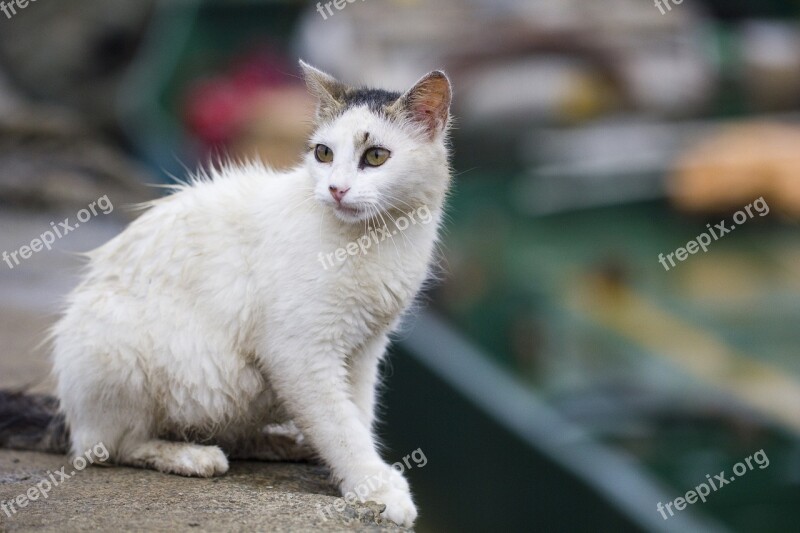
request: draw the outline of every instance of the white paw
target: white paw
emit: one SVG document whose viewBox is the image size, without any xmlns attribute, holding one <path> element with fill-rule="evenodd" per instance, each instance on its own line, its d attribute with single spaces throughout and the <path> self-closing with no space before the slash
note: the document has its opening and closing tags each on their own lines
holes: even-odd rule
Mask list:
<svg viewBox="0 0 800 533">
<path fill-rule="evenodd" d="M 225 474 L 229 468 L 228 460 L 220 448 L 216 446 L 207 446 L 194 445 L 190 446 L 186 446 L 180 453 L 174 466 L 178 474 L 189 476 L 204 477 L 210 477 Z"/>
<path fill-rule="evenodd" d="M 380 515 L 404 527 L 411 527 L 416 519 L 417 515 L 417 511 L 409 492 L 395 488 L 391 488 L 382 493 L 373 495 L 370 499 L 379 503 L 385 504 L 386 508 Z"/>
<path fill-rule="evenodd" d="M 373 501 L 380 504 L 384 504 L 385 508 L 381 514 L 382 517 L 390 520 L 402 526 L 408 527 L 412 526 L 417 516 L 417 511 L 412 499 L 408 482 L 400 473 L 390 467 L 386 466 L 373 475 L 367 477 L 353 486 L 350 491 L 342 489 L 346 497 L 348 492 L 354 492 L 361 501 Z"/>
</svg>

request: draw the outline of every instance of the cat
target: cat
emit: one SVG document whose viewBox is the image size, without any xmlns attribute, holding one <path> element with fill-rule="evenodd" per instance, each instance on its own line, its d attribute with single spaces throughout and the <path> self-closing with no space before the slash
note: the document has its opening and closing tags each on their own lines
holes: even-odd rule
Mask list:
<svg viewBox="0 0 800 533">
<path fill-rule="evenodd" d="M 451 177 L 448 141 L 452 87 L 443 71 L 430 72 L 404 93 L 349 86 L 301 61 L 306 84 L 316 100 L 315 125 L 302 163 L 290 172 L 276 173 L 259 163 L 226 163 L 176 185 L 173 194 L 149 203 L 145 212 L 117 237 L 90 253 L 82 281 L 68 297 L 65 312 L 51 332 L 57 393 L 69 433 L 69 452 L 76 457 L 102 441 L 114 463 L 188 476 L 215 477 L 229 470 L 228 458 L 299 460 L 313 455 L 328 466 L 343 495 L 352 492 L 384 505 L 383 517 L 409 527 L 418 515 L 407 480 L 380 458 L 374 430 L 381 364 L 391 334 L 429 276 Z M 390 237 L 323 267 L 317 258 L 357 242 L 380 227 Z M 407 218 L 425 210 L 429 223 Z"/>
</svg>

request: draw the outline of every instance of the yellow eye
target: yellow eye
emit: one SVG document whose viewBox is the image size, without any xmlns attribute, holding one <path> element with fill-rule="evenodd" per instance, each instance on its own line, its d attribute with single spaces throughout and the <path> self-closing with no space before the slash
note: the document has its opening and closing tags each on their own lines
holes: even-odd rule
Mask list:
<svg viewBox="0 0 800 533">
<path fill-rule="evenodd" d="M 322 144 L 318 144 L 315 148 L 315 156 L 317 160 L 322 163 L 329 163 L 333 161 L 333 151 L 327 146 Z"/>
<path fill-rule="evenodd" d="M 373 147 L 366 151 L 363 157 L 363 161 L 367 166 L 377 167 L 382 165 L 387 161 L 391 154 L 389 150 L 382 148 L 377 147 Z"/>
</svg>

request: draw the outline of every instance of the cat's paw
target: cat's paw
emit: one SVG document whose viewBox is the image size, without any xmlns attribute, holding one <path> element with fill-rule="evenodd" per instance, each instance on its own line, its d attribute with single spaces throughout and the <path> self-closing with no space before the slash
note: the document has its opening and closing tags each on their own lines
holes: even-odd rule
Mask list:
<svg viewBox="0 0 800 533">
<path fill-rule="evenodd" d="M 229 468 L 228 460 L 222 450 L 216 446 L 186 445 L 179 453 L 171 465 L 173 473 L 194 477 L 211 477 L 225 474 Z"/>
<path fill-rule="evenodd" d="M 417 510 L 409 492 L 395 488 L 390 488 L 382 493 L 373 495 L 369 499 L 385 505 L 385 509 L 380 515 L 402 526 L 407 527 L 411 527 L 416 519 L 417 515 Z"/>
<path fill-rule="evenodd" d="M 412 526 L 417 516 L 417 509 L 412 499 L 408 483 L 402 475 L 394 469 L 387 466 L 375 474 L 364 479 L 353 487 L 351 491 L 344 491 L 346 496 L 348 492 L 354 493 L 362 502 L 371 501 L 385 505 L 385 508 L 380 515 L 402 526 L 408 527 Z"/>
<path fill-rule="evenodd" d="M 228 461 L 222 450 L 217 446 L 200 445 L 186 442 L 171 442 L 160 440 L 152 440 L 143 443 L 131 449 L 119 457 L 120 464 L 153 469 L 165 473 L 194 477 L 210 477 L 225 474 L 229 467 Z"/>
</svg>

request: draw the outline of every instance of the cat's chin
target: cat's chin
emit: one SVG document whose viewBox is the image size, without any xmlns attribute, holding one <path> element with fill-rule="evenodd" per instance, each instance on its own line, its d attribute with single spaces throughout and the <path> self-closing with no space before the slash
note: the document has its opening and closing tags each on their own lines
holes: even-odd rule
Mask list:
<svg viewBox="0 0 800 533">
<path fill-rule="evenodd" d="M 362 209 L 349 207 L 341 205 L 336 205 L 333 209 L 335 216 L 344 222 L 349 223 L 354 223 L 361 222 L 367 218 L 367 212 Z"/>
</svg>

